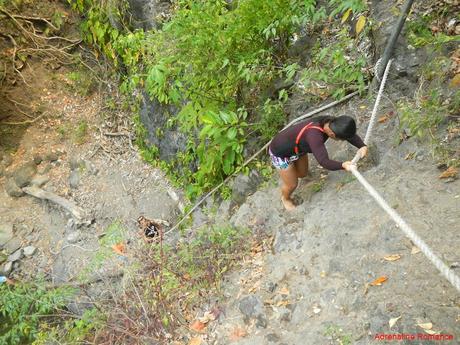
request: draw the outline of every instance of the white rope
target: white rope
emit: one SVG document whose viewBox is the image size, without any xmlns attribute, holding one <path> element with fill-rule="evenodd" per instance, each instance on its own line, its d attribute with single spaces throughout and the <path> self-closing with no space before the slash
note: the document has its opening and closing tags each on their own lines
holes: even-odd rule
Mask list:
<svg viewBox="0 0 460 345">
<path fill-rule="evenodd" d="M 357 169 L 356 164 L 361 157 L 358 152 L 352 160 L 351 171 L 352 173 L 382 208 L 384 209 L 403 231 L 421 251 L 433 264 L 450 283 L 460 292 L 460 279 L 429 247 L 412 229 L 401 217 L 379 194 L 364 178 Z M 369 123 L 364 142 L 367 145 L 374 126 L 378 107 L 382 96 L 392 60 L 389 60 L 384 74 Z"/>
<path fill-rule="evenodd" d="M 460 292 L 460 278 L 456 275 L 454 271 L 447 266 L 411 228 L 394 209 L 389 206 L 386 202 L 379 194 L 365 179 L 358 171 L 355 165 L 352 165 L 351 170 L 353 174 L 380 206 L 384 209 L 410 239 L 432 263 L 451 284 Z"/>
<path fill-rule="evenodd" d="M 368 145 L 369 139 L 376 121 L 376 118 L 377 112 L 381 99 L 385 86 L 389 71 L 393 60 L 391 59 L 388 63 L 385 70 L 376 100 L 369 123 L 368 127 L 364 141 L 365 144 Z M 353 159 L 351 163 L 355 164 L 359 161 L 361 157 L 359 153 L 357 153 Z"/>
</svg>

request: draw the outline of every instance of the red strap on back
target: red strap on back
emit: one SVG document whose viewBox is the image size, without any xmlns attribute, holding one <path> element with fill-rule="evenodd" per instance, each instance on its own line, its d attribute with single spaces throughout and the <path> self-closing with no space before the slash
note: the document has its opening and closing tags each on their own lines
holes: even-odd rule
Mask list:
<svg viewBox="0 0 460 345">
<path fill-rule="evenodd" d="M 320 127 L 311 125 L 314 123 L 310 122 L 304 127 L 303 127 L 297 136 L 296 139 L 294 150 L 294 151 L 297 155 L 299 151 L 298 146 L 301 138 L 304 132 L 308 129 L 315 129 L 319 130 L 324 133 L 324 129 Z"/>
</svg>

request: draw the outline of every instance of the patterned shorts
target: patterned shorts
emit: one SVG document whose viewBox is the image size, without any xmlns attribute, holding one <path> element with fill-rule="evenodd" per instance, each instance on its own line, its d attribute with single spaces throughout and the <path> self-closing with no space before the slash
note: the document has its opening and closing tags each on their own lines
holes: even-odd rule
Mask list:
<svg viewBox="0 0 460 345">
<path fill-rule="evenodd" d="M 272 163 L 276 169 L 281 170 L 287 169 L 290 163 L 291 163 L 299 159 L 299 155 L 294 155 L 290 157 L 282 158 L 276 156 L 272 153 L 270 147 L 269 150 L 269 154 L 271 158 Z"/>
</svg>

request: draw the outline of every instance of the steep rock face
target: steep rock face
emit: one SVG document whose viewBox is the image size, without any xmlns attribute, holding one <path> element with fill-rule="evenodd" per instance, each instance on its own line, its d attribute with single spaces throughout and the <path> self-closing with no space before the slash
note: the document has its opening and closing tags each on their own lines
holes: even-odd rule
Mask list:
<svg viewBox="0 0 460 345">
<path fill-rule="evenodd" d="M 171 4 L 170 1 L 160 0 L 128 0 L 131 16 L 132 23 L 136 28 L 140 28 L 146 30 L 159 28 L 160 22 L 161 17 L 165 16 L 169 9 Z"/>
<path fill-rule="evenodd" d="M 186 144 L 186 136 L 177 129 L 177 126 L 166 126 L 166 121 L 178 111 L 172 106 L 166 106 L 161 104 L 156 100 L 151 100 L 149 96 L 144 92 L 140 112 L 140 118 L 147 131 L 147 137 L 148 143 L 156 146 L 159 150 L 159 158 L 166 161 L 169 161 L 174 158 L 177 153 L 185 150 Z"/>
<path fill-rule="evenodd" d="M 177 109 L 173 107 L 160 104 L 157 100 L 152 100 L 144 91 L 140 112 L 140 118 L 147 131 L 147 140 L 149 145 L 155 145 L 159 150 L 159 158 L 165 161 L 169 161 L 174 158 L 178 151 L 184 151 L 186 146 L 186 136 L 178 131 L 177 126 L 168 126 L 166 121 L 177 113 Z M 167 16 L 170 10 L 171 2 L 166 0 L 129 0 L 130 21 L 134 27 L 145 30 L 158 29 L 161 25 L 161 20 Z"/>
</svg>

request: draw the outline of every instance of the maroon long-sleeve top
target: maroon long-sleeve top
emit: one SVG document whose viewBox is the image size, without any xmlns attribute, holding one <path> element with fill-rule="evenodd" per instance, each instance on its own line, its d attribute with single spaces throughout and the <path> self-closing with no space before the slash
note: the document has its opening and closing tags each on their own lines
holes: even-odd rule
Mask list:
<svg viewBox="0 0 460 345">
<path fill-rule="evenodd" d="M 329 170 L 333 171 L 342 169 L 342 162 L 329 159 L 328 153 L 325 144 L 329 137 L 326 133 L 324 133 L 317 129 L 309 128 L 303 133 L 298 146 L 300 155 L 307 153 L 312 153 L 320 165 Z M 312 121 L 310 120 L 305 120 L 286 129 L 280 132 L 275 136 L 270 145 L 270 149 L 273 155 L 282 158 L 288 158 L 295 155 L 294 149 L 296 145 L 296 138 L 302 128 Z M 351 144 L 358 148 L 365 146 L 361 138 L 356 134 L 347 140 Z M 313 126 L 320 126 L 318 122 L 313 122 Z"/>
</svg>

